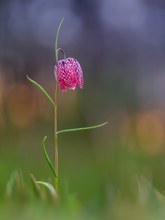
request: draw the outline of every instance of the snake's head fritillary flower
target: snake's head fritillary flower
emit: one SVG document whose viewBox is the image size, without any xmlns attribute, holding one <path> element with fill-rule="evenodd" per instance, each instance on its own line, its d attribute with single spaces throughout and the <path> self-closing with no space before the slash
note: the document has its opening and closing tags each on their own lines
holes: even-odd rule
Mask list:
<svg viewBox="0 0 165 220">
<path fill-rule="evenodd" d="M 75 58 L 70 58 L 70 57 L 68 58 L 59 60 L 57 66 L 55 65 L 54 67 L 54 71 L 55 77 L 58 82 L 58 84 L 60 88 L 62 91 L 66 91 L 66 89 L 70 89 L 74 90 L 75 89 L 77 85 L 82 89 L 84 85 L 84 82 L 82 69 L 79 63 Z"/>
</svg>

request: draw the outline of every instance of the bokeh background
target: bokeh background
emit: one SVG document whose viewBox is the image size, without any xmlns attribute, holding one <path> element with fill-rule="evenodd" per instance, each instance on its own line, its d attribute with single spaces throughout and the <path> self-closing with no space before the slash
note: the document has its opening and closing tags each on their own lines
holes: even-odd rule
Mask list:
<svg viewBox="0 0 165 220">
<path fill-rule="evenodd" d="M 29 173 L 33 173 L 37 179 L 48 180 L 51 174 L 44 160 L 40 144 L 44 136 L 48 135 L 47 146 L 51 158 L 53 161 L 53 111 L 50 104 L 41 93 L 26 80 L 26 74 L 42 85 L 54 97 L 55 82 L 53 68 L 55 60 L 54 47 L 56 31 L 63 16 L 65 19 L 61 29 L 59 40 L 59 46 L 64 49 L 67 56 L 75 57 L 80 62 L 84 72 L 85 86 L 83 90 L 69 91 L 59 95 L 59 128 L 68 128 L 86 126 L 108 121 L 110 123 L 101 129 L 81 133 L 65 134 L 60 136 L 60 178 L 61 192 L 67 186 L 69 192 L 77 195 L 82 204 L 95 212 L 101 207 L 101 211 L 110 206 L 118 194 L 125 199 L 134 199 L 137 189 L 137 176 L 144 176 L 158 191 L 163 192 L 165 188 L 165 90 L 165 4 L 163 0 L 104 0 L 100 1 L 96 0 L 55 0 L 30 0 L 0 0 L 0 7 L 0 194 L 4 199 L 6 184 L 13 170 L 21 170 L 26 183 L 30 185 Z"/>
</svg>

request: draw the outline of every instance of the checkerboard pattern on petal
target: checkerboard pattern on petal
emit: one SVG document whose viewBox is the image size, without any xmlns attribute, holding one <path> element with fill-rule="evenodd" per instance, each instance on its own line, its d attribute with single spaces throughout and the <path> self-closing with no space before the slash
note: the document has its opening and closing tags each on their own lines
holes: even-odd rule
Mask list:
<svg viewBox="0 0 165 220">
<path fill-rule="evenodd" d="M 77 85 L 82 89 L 84 85 L 84 82 L 82 69 L 78 61 L 74 58 L 67 58 L 58 61 L 58 65 L 56 66 L 55 64 L 54 68 L 54 72 L 56 80 L 58 80 L 58 82 L 59 86 L 62 91 L 66 91 L 66 89 L 70 89 L 74 90 L 75 89 Z M 58 66 L 58 71 L 57 69 Z"/>
</svg>

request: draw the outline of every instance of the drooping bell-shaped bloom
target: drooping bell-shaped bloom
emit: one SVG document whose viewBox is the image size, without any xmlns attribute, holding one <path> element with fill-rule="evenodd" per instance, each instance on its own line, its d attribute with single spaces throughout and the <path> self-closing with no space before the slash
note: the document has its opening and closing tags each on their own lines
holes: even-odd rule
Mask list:
<svg viewBox="0 0 165 220">
<path fill-rule="evenodd" d="M 55 64 L 54 69 L 54 71 L 55 77 L 58 82 L 58 84 L 60 88 L 62 91 L 66 91 L 66 89 L 70 89 L 74 90 L 75 89 L 77 85 L 82 89 L 84 85 L 84 82 L 82 69 L 78 61 L 74 58 L 67 58 L 65 59 L 60 60 L 59 59 L 57 67 Z M 58 70 L 57 68 L 58 65 Z"/>
</svg>

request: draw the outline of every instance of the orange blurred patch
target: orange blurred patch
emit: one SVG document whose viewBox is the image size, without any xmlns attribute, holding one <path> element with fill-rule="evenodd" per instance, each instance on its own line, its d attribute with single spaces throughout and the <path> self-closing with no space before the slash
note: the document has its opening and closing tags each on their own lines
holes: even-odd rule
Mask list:
<svg viewBox="0 0 165 220">
<path fill-rule="evenodd" d="M 163 114 L 159 111 L 147 111 L 149 112 L 140 113 L 136 118 L 136 128 L 137 140 L 140 147 L 147 152 L 153 154 L 159 154 L 163 152 L 164 151 L 163 147 L 164 143 L 164 131 Z"/>
<path fill-rule="evenodd" d="M 10 121 L 16 126 L 20 128 L 26 127 L 27 126 L 31 123 L 32 123 L 36 116 L 36 100 L 35 96 L 30 88 L 25 85 L 21 84 L 17 84 L 17 85 L 12 86 L 9 90 L 6 97 L 6 104 L 7 112 L 9 116 Z"/>
<path fill-rule="evenodd" d="M 4 111 L 4 107 L 3 109 L 4 105 L 3 107 L 4 101 L 4 96 L 5 84 L 6 84 L 3 72 L 2 71 L 1 69 L 0 71 L 0 126 L 2 129 L 5 125 L 4 116 L 3 118 Z"/>
</svg>

